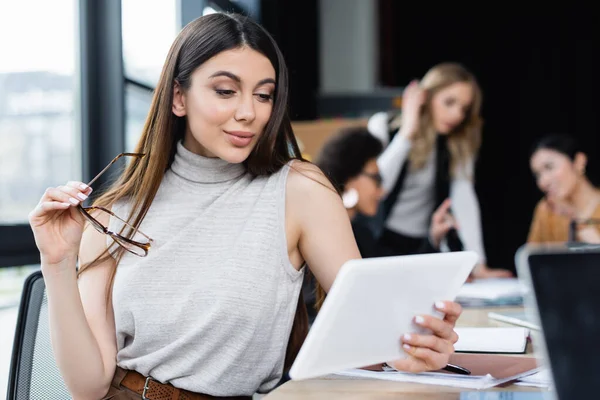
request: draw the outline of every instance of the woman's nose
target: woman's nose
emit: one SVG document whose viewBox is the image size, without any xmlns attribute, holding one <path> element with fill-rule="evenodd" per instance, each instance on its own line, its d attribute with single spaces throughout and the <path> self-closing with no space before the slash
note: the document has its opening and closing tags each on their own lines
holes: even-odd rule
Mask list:
<svg viewBox="0 0 600 400">
<path fill-rule="evenodd" d="M 243 96 L 239 104 L 235 114 L 235 120 L 240 121 L 250 122 L 254 120 L 255 116 L 254 101 L 252 96 Z"/>
</svg>

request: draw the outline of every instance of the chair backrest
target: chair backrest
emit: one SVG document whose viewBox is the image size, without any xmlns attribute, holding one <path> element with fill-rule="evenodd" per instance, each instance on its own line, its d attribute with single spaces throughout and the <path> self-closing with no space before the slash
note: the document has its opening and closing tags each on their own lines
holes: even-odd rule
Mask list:
<svg viewBox="0 0 600 400">
<path fill-rule="evenodd" d="M 8 385 L 7 400 L 24 400 L 51 399 L 56 400 L 71 399 L 55 361 L 50 340 L 47 300 L 44 281 L 41 271 L 36 271 L 27 278 L 24 285 L 16 326 Z"/>
</svg>

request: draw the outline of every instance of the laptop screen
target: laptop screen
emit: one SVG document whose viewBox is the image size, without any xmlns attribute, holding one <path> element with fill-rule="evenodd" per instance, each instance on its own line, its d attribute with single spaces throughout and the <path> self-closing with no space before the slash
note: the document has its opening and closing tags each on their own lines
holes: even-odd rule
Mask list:
<svg viewBox="0 0 600 400">
<path fill-rule="evenodd" d="M 590 390 L 595 393 L 596 382 L 600 373 L 600 252 L 590 252 L 567 251 L 557 254 L 534 254 L 529 256 L 529 263 L 532 284 L 538 306 L 539 315 L 557 392 L 560 399 L 573 399 L 586 398 Z"/>
</svg>

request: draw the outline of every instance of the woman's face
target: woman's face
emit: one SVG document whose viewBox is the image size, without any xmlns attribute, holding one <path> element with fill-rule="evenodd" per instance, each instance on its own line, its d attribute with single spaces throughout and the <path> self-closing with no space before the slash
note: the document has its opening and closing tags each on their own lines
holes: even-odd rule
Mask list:
<svg viewBox="0 0 600 400">
<path fill-rule="evenodd" d="M 473 89 L 471 84 L 466 82 L 458 82 L 445 87 L 434 94 L 431 100 L 431 110 L 434 127 L 439 134 L 448 134 L 461 124 L 464 120 L 473 100 Z"/>
<path fill-rule="evenodd" d="M 192 152 L 208 157 L 218 157 L 231 163 L 240 163 L 246 160 L 262 134 L 271 115 L 276 82 L 275 71 L 269 59 L 260 53 L 247 47 L 222 52 L 206 61 L 192 73 L 190 89 L 184 91 L 177 84 L 174 90 L 173 113 L 181 117 L 186 116 L 186 130 L 183 145 Z"/>
<path fill-rule="evenodd" d="M 356 206 L 356 211 L 368 216 L 374 216 L 377 212 L 379 204 L 383 195 L 383 190 L 381 186 L 381 178 L 377 164 L 376 159 L 370 159 L 365 165 L 362 172 L 357 177 L 353 178 L 347 183 L 346 187 L 355 189 L 358 193 L 358 202 Z"/>
<path fill-rule="evenodd" d="M 585 170 L 585 155 L 578 153 L 573 161 L 566 155 L 554 150 L 546 149 L 538 149 L 532 156 L 530 160 L 531 169 L 536 179 L 537 187 L 548 197 L 555 200 L 565 200 L 569 198 L 574 191 Z"/>
</svg>

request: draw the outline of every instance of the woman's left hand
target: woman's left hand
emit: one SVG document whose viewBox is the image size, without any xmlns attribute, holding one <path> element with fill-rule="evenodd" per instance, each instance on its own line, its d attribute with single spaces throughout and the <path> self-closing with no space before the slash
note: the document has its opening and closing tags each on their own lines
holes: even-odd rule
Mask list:
<svg viewBox="0 0 600 400">
<path fill-rule="evenodd" d="M 589 226 L 589 225 L 577 230 L 577 239 L 582 242 L 592 244 L 600 244 L 600 234 L 598 230 L 595 226 Z"/>
<path fill-rule="evenodd" d="M 458 303 L 448 301 L 444 302 L 436 302 L 435 308 L 446 315 L 443 320 L 429 315 L 416 316 L 414 322 L 421 327 L 429 329 L 432 333 L 427 335 L 417 334 L 408 334 L 403 336 L 400 340 L 404 351 L 409 357 L 388 363 L 398 370 L 415 373 L 427 371 L 438 370 L 446 366 L 449 360 L 450 355 L 454 353 L 454 344 L 458 341 L 458 336 L 454 330 L 455 324 L 462 312 L 462 308 Z"/>
</svg>

